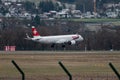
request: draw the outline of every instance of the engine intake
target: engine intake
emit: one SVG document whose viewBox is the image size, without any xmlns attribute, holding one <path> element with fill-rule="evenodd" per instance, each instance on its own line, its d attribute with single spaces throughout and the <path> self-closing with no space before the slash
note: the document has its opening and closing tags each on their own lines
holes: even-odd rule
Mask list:
<svg viewBox="0 0 120 80">
<path fill-rule="evenodd" d="M 69 45 L 73 45 L 76 44 L 76 41 L 74 40 L 68 42 Z"/>
</svg>

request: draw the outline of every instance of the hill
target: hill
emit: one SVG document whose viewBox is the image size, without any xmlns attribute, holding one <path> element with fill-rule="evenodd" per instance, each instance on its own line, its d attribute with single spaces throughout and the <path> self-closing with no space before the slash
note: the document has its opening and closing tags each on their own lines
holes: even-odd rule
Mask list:
<svg viewBox="0 0 120 80">
<path fill-rule="evenodd" d="M 40 1 L 43 1 L 43 0 L 22 0 L 22 1 L 30 1 L 36 3 L 36 4 L 39 3 Z M 52 1 L 56 1 L 56 0 L 52 0 Z M 44 0 L 45 1 L 45 0 Z"/>
</svg>

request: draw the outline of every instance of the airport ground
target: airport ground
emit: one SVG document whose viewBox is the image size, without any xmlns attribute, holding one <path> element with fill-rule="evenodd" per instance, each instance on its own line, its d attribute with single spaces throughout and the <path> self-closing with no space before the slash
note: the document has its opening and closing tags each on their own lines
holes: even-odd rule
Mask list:
<svg viewBox="0 0 120 80">
<path fill-rule="evenodd" d="M 73 80 L 118 80 L 116 76 L 112 70 L 109 66 L 109 61 L 110 63 L 111 61 L 118 71 L 120 71 L 120 51 L 99 51 L 83 52 L 69 51 L 63 52 L 59 51 L 23 51 L 7 52 L 1 51 L 0 54 L 0 80 L 21 80 L 21 76 L 17 70 L 13 65 L 11 62 L 11 60 L 15 60 L 16 63 L 22 68 L 25 73 L 26 77 L 26 80 L 68 80 L 68 76 L 66 74 L 59 65 L 57 61 L 61 61 L 71 73 L 73 76 Z"/>
</svg>

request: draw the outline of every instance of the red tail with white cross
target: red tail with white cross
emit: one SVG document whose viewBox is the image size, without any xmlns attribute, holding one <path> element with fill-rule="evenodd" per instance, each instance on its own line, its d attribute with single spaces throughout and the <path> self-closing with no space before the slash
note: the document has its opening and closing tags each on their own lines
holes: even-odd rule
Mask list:
<svg viewBox="0 0 120 80">
<path fill-rule="evenodd" d="M 32 31 L 33 37 L 40 37 L 40 35 L 34 26 L 32 26 Z"/>
</svg>

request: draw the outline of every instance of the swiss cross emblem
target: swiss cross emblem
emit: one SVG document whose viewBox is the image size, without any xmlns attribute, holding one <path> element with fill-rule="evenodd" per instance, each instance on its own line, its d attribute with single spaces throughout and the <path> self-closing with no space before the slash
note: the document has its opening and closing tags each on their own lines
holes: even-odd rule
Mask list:
<svg viewBox="0 0 120 80">
<path fill-rule="evenodd" d="M 72 36 L 73 39 L 78 39 L 79 37 L 77 34 L 76 36 Z"/>
<path fill-rule="evenodd" d="M 37 34 L 37 31 L 35 30 L 32 32 L 35 34 Z"/>
</svg>

